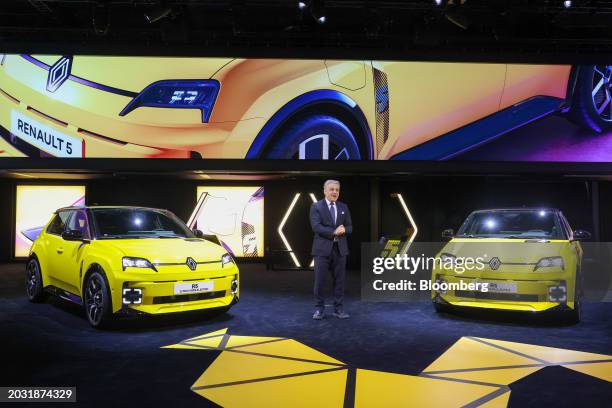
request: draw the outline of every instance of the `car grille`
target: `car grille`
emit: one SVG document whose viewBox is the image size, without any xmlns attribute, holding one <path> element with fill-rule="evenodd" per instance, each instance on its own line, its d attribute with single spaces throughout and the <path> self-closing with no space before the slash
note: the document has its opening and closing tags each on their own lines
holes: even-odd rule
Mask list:
<svg viewBox="0 0 612 408">
<path fill-rule="evenodd" d="M 153 298 L 153 304 L 165 304 L 174 303 L 189 302 L 210 299 L 220 298 L 225 297 L 225 291 L 215 291 L 213 292 L 208 292 L 202 293 L 181 295 L 167 296 L 159 296 Z"/>
<path fill-rule="evenodd" d="M 500 293 L 489 292 L 471 291 L 455 291 L 455 296 L 475 299 L 488 300 L 518 301 L 533 302 L 539 301 L 538 295 L 528 294 Z"/>
</svg>

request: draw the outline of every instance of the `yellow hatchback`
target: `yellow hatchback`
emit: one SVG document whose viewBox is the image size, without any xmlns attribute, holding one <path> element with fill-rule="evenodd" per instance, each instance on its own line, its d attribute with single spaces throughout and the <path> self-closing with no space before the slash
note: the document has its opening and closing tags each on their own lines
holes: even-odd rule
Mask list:
<svg viewBox="0 0 612 408">
<path fill-rule="evenodd" d="M 100 327 L 108 324 L 116 314 L 163 314 L 208 309 L 227 310 L 239 300 L 239 270 L 231 255 L 211 237 L 206 237 L 198 230 L 191 231 L 178 217 L 166 210 L 138 207 L 68 207 L 57 210 L 32 246 L 26 270 L 26 291 L 30 302 L 42 301 L 48 292 L 82 305 L 91 326 Z"/>
<path fill-rule="evenodd" d="M 583 290 L 581 268 L 583 251 L 579 241 L 590 238 L 590 234 L 582 230 L 572 230 L 561 211 L 554 209 L 519 208 L 515 209 L 496 209 L 476 211 L 469 215 L 456 234 L 451 230 L 445 230 L 442 237 L 451 238 L 438 255 L 439 261 L 432 273 L 432 299 L 436 310 L 440 311 L 455 307 L 481 308 L 531 312 L 562 311 L 572 321 L 580 320 L 580 302 Z"/>
</svg>

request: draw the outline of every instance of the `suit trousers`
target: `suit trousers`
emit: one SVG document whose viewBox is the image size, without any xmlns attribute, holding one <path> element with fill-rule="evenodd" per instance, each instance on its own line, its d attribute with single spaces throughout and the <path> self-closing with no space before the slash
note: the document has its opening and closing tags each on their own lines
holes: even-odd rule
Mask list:
<svg viewBox="0 0 612 408">
<path fill-rule="evenodd" d="M 323 311 L 325 303 L 325 298 L 324 294 L 327 275 L 331 272 L 332 281 L 333 283 L 334 305 L 336 309 L 342 308 L 344 295 L 344 291 L 346 268 L 346 256 L 341 256 L 338 248 L 338 244 L 334 243 L 330 256 L 314 256 L 315 281 L 314 286 L 314 294 L 316 302 L 315 308 Z"/>
</svg>

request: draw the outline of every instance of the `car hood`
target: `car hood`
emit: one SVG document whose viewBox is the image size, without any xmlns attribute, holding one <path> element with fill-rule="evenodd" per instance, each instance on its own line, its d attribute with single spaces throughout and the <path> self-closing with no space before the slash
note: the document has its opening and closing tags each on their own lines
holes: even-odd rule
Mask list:
<svg viewBox="0 0 612 408">
<path fill-rule="evenodd" d="M 567 240 L 511 239 L 487 238 L 482 239 L 470 238 L 454 238 L 443 249 L 440 253 L 448 253 L 460 257 L 482 257 L 486 263 L 493 258 L 498 258 L 502 263 L 533 264 L 537 263 L 542 257 L 548 257 L 561 256 L 565 247 L 569 244 Z"/>
<path fill-rule="evenodd" d="M 189 256 L 197 262 L 203 262 L 220 261 L 223 254 L 228 253 L 224 248 L 216 244 L 202 239 L 192 238 L 144 238 L 142 239 L 113 239 L 97 240 L 95 245 L 104 246 L 114 249 L 124 256 L 144 258 L 153 263 L 184 263 Z"/>
<path fill-rule="evenodd" d="M 197 58 L 163 57 L 83 56 L 75 55 L 73 60 L 70 74 L 95 83 L 134 92 L 139 92 L 152 83 L 164 79 L 209 79 L 222 67 L 233 60 L 228 58 Z M 60 59 L 62 55 L 32 55 L 38 60 L 50 66 Z"/>
</svg>

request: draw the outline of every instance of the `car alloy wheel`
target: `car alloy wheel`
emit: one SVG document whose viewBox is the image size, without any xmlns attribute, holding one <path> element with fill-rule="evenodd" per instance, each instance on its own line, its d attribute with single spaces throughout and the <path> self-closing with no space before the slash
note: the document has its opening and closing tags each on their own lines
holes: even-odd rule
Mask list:
<svg viewBox="0 0 612 408">
<path fill-rule="evenodd" d="M 33 301 L 39 299 L 42 289 L 42 283 L 40 277 L 40 271 L 38 263 L 34 258 L 28 262 L 26 269 L 26 290 L 28 298 Z"/>
<path fill-rule="evenodd" d="M 596 65 L 593 70 L 593 74 L 591 91 L 593 107 L 601 119 L 607 122 L 612 122 L 612 65 Z"/>
<path fill-rule="evenodd" d="M 90 321 L 94 325 L 98 325 L 102 320 L 104 312 L 104 285 L 99 275 L 94 275 L 89 279 L 85 294 L 85 304 L 86 312 Z"/>
</svg>

